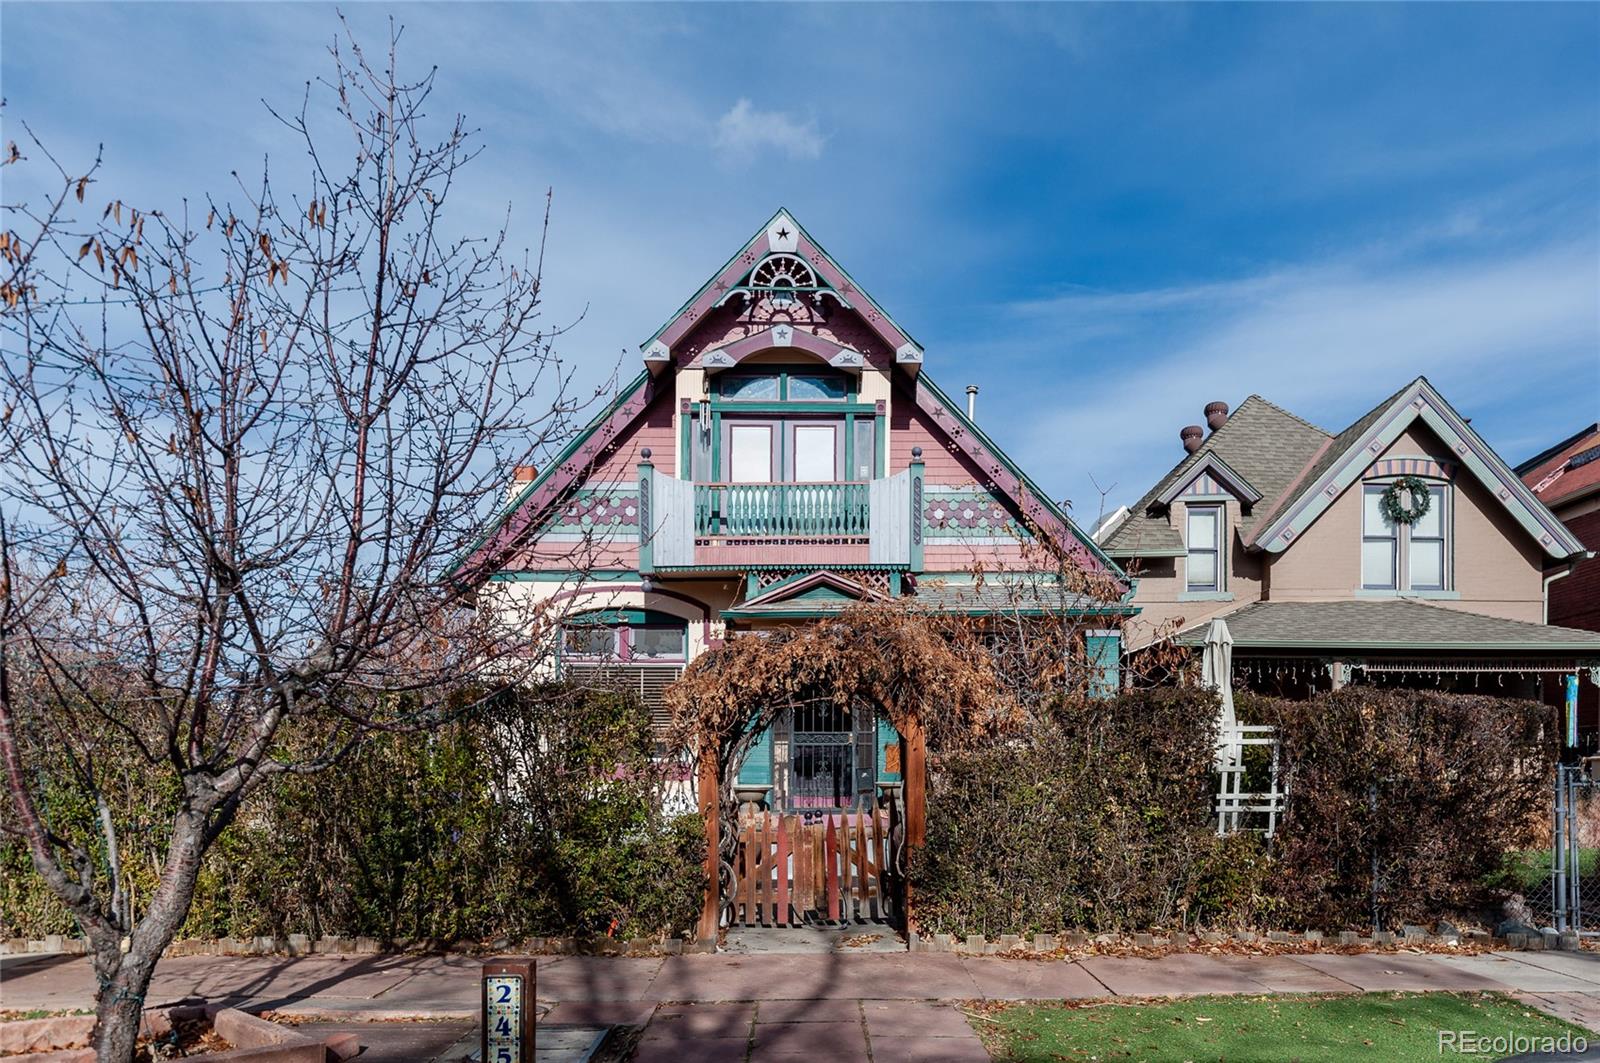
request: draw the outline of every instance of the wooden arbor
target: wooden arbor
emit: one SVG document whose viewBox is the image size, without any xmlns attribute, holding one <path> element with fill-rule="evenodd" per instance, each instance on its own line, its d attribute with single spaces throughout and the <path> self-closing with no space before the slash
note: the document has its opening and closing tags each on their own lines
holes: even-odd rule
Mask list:
<svg viewBox="0 0 1600 1063">
<path fill-rule="evenodd" d="M 736 636 L 695 660 L 669 692 L 678 747 L 696 751 L 699 807 L 705 822 L 707 889 L 699 925 L 701 940 L 715 939 L 733 883 L 735 805 L 732 788 L 736 768 L 762 731 L 797 697 L 830 694 L 842 707 L 865 701 L 887 716 L 903 738 L 906 866 L 911 866 L 925 837 L 928 738 L 946 742 L 997 728 L 1011 718 L 1000 698 L 990 660 L 969 633 L 900 603 L 857 605 L 830 618 L 757 636 Z M 916 927 L 908 884 L 902 907 L 908 931 Z"/>
</svg>

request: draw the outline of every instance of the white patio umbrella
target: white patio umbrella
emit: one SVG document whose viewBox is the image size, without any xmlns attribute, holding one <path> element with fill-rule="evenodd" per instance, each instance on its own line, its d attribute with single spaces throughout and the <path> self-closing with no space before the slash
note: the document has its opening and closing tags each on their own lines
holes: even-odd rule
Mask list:
<svg viewBox="0 0 1600 1063">
<path fill-rule="evenodd" d="M 1225 620 L 1216 617 L 1209 625 L 1204 643 L 1202 663 L 1202 684 L 1219 692 L 1219 741 L 1217 762 L 1219 769 L 1232 758 L 1234 742 L 1229 737 L 1231 730 L 1237 725 L 1231 687 L 1231 664 L 1233 639 Z"/>
</svg>

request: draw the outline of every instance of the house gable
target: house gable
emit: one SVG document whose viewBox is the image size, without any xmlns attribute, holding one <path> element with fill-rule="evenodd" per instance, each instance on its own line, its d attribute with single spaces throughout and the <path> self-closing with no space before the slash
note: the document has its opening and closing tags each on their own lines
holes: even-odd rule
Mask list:
<svg viewBox="0 0 1600 1063">
<path fill-rule="evenodd" d="M 1220 455 L 1213 451 L 1208 453 L 1197 462 L 1182 476 L 1174 479 L 1168 487 L 1156 496 L 1155 505 L 1167 506 L 1180 497 L 1196 499 L 1230 497 L 1247 507 L 1262 501 L 1262 494 L 1228 464 Z"/>
<path fill-rule="evenodd" d="M 931 536 L 928 564 L 970 565 L 974 551 L 1002 565 L 1023 563 L 1011 555 L 1037 531 L 1049 536 L 1080 567 L 1109 574 L 1126 588 L 1125 574 L 921 371 L 922 351 L 788 214 L 782 210 L 644 345 L 646 371 L 637 376 L 551 465 L 508 504 L 450 572 L 458 585 L 478 582 L 519 552 L 546 555 L 538 566 L 560 563 L 561 541 L 543 552 L 532 548 L 557 515 L 579 505 L 578 519 L 592 518 L 583 495 L 593 489 L 605 494 L 603 517 L 615 518 L 630 481 L 641 521 L 649 510 L 638 471 L 647 456 L 657 475 L 690 480 L 690 420 L 710 400 L 713 375 L 739 366 L 810 360 L 857 377 L 862 394 L 852 400 L 849 416 L 877 419 L 878 476 L 889 476 L 912 465 L 911 439 L 918 436 L 930 474 L 915 532 Z M 817 555 L 815 548 L 753 545 L 720 547 L 719 559 L 737 565 L 815 558 L 815 563 L 849 562 L 848 550 Z M 602 557 L 608 567 L 638 566 L 637 530 L 631 543 L 623 533 Z M 769 262 L 803 276 L 804 284 L 776 283 L 761 271 Z M 946 520 L 939 500 L 947 497 L 960 505 L 961 520 Z M 792 312 L 773 313 L 776 291 Z M 583 529 L 561 526 L 557 537 L 579 535 Z M 967 509 L 986 511 L 966 524 Z"/>
<path fill-rule="evenodd" d="M 672 363 L 675 348 L 707 314 L 750 286 L 758 268 L 770 255 L 796 255 L 815 271 L 818 290 L 848 309 L 854 310 L 894 353 L 897 363 L 914 367 L 922 362 L 923 350 L 834 260 L 786 210 L 780 208 L 770 221 L 737 252 L 640 347 L 647 364 L 654 368 Z"/>
<path fill-rule="evenodd" d="M 1475 478 L 1550 558 L 1565 559 L 1583 551 L 1582 546 L 1423 376 L 1418 378 L 1335 439 L 1327 455 L 1312 464 L 1276 514 L 1259 526 L 1250 545 L 1277 554 L 1289 548 L 1344 492 L 1367 476 L 1372 466 L 1412 424 L 1421 421 L 1441 439 L 1464 470 Z"/>
</svg>

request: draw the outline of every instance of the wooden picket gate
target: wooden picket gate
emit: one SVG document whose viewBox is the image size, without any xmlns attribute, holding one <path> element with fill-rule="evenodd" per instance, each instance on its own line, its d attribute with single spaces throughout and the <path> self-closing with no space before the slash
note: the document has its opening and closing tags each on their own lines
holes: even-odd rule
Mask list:
<svg viewBox="0 0 1600 1063">
<path fill-rule="evenodd" d="M 808 922 L 889 921 L 894 908 L 890 814 L 881 811 L 825 814 L 812 823 L 800 815 L 777 815 L 764 811 L 747 817 L 741 825 L 736 883 L 728 920 L 735 925 L 796 926 Z"/>
</svg>

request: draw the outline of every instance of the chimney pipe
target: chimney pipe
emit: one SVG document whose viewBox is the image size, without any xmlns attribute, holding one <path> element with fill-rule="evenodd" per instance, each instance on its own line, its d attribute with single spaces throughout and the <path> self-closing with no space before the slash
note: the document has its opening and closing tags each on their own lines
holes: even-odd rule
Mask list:
<svg viewBox="0 0 1600 1063">
<path fill-rule="evenodd" d="M 515 499 L 518 494 L 537 478 L 537 467 L 532 465 L 519 465 L 514 467 L 512 481 L 508 490 L 508 500 Z"/>
<path fill-rule="evenodd" d="M 1193 453 L 1202 445 L 1205 433 L 1204 429 L 1198 425 L 1191 425 L 1183 428 L 1179 434 L 1186 452 Z"/>
<path fill-rule="evenodd" d="M 975 422 L 975 404 L 979 389 L 978 385 L 968 384 L 965 389 L 967 397 L 967 415 L 969 420 Z"/>
<path fill-rule="evenodd" d="M 1226 422 L 1230 412 L 1229 406 L 1226 402 L 1214 401 L 1204 406 L 1204 414 L 1207 424 L 1212 431 L 1216 431 Z"/>
</svg>

